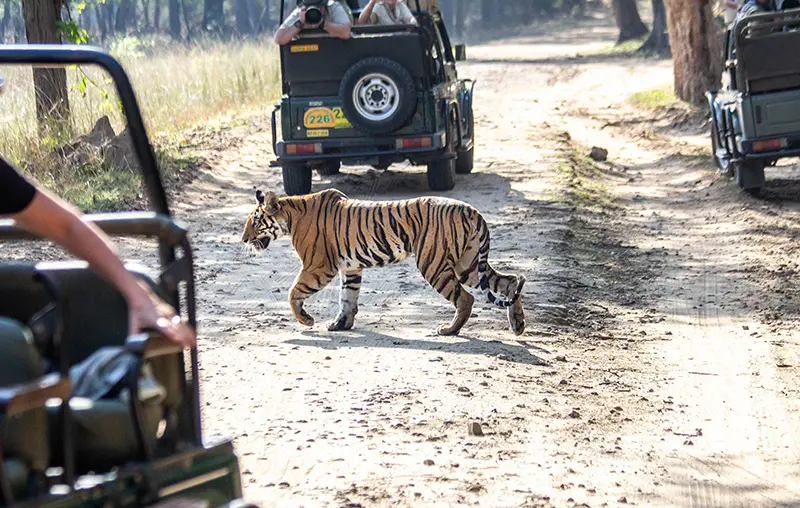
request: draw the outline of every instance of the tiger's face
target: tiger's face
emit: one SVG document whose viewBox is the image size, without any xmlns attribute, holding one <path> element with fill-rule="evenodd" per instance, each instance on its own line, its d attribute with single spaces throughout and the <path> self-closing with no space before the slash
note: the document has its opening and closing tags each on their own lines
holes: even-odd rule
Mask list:
<svg viewBox="0 0 800 508">
<path fill-rule="evenodd" d="M 272 240 L 275 240 L 284 230 L 279 220 L 280 205 L 277 197 L 274 193 L 269 191 L 265 194 L 260 190 L 256 190 L 257 207 L 248 215 L 242 236 L 242 241 L 247 244 L 251 245 L 260 250 L 266 249 Z"/>
</svg>

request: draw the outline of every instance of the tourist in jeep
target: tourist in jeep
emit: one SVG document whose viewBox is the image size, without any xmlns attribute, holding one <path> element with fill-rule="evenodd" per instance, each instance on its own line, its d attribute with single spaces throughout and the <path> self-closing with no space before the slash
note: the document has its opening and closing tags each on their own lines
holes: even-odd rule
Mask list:
<svg viewBox="0 0 800 508">
<path fill-rule="evenodd" d="M 339 0 L 300 0 L 297 6 L 290 14 L 275 33 L 274 40 L 278 45 L 285 45 L 292 41 L 304 28 L 320 28 L 334 37 L 345 39 L 349 39 L 351 35 L 351 27 L 353 23 L 352 14 Z"/>
<path fill-rule="evenodd" d="M 370 0 L 361 13 L 359 17 L 359 24 L 364 25 L 368 24 L 386 26 L 405 24 L 406 25 L 417 25 L 415 17 L 403 0 Z"/>
</svg>

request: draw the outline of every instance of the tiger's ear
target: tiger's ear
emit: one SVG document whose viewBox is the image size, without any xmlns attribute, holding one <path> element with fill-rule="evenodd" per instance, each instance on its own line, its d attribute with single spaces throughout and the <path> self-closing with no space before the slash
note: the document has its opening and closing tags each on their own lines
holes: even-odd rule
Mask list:
<svg viewBox="0 0 800 508">
<path fill-rule="evenodd" d="M 268 191 L 264 196 L 263 194 L 265 209 L 267 215 L 273 215 L 277 214 L 280 209 L 280 205 L 278 197 L 274 192 Z"/>
<path fill-rule="evenodd" d="M 256 190 L 256 198 L 258 203 L 263 205 L 265 200 L 265 196 L 263 192 L 260 190 Z"/>
</svg>

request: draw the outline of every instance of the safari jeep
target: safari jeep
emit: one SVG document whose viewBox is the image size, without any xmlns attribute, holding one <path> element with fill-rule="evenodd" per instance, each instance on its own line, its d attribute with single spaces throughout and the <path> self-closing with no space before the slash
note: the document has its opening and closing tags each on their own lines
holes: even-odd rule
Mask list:
<svg viewBox="0 0 800 508">
<path fill-rule="evenodd" d="M 726 55 L 722 89 L 705 93 L 712 113 L 712 149 L 715 162 L 720 170 L 730 176 L 734 176 L 739 187 L 752 194 L 759 193 L 765 182 L 765 167 L 773 165 L 781 158 L 800 155 L 800 62 L 797 51 L 800 45 L 800 9 L 757 14 L 744 18 L 726 34 Z"/>
<path fill-rule="evenodd" d="M 155 332 L 128 336 L 127 306 L 121 294 L 84 263 L 68 260 L 37 263 L 0 259 L 0 496 L 5 506 L 66 508 L 133 507 L 178 503 L 185 508 L 244 507 L 238 461 L 230 441 L 207 446 L 201 430 L 199 378 L 197 349 L 188 353 Z M 103 51 L 82 46 L 0 46 L 0 64 L 48 66 L 97 65 L 108 72 L 116 84 L 149 199 L 155 211 L 88 215 L 84 218 L 111 235 L 149 239 L 158 246 L 159 265 L 128 268 L 167 300 L 193 326 L 197 326 L 193 254 L 187 231 L 172 219 L 155 159 L 130 82 L 119 63 Z M 113 370 L 119 375 L 118 393 L 89 398 L 72 396 L 69 368 L 106 346 L 124 348 L 130 361 Z M 0 222 L 0 242 L 36 241 L 35 237 L 6 220 Z M 140 385 L 146 374 L 160 389 L 157 397 L 145 396 L 153 385 Z"/>
<path fill-rule="evenodd" d="M 474 154 L 473 81 L 458 79 L 455 60 L 464 60 L 465 46 L 456 46 L 454 55 L 445 27 L 439 15 L 416 11 L 415 15 L 420 25 L 374 26 L 354 26 L 349 40 L 337 39 L 318 29 L 304 30 L 297 39 L 279 49 L 283 95 L 272 114 L 273 148 L 277 158 L 270 165 L 282 168 L 284 190 L 289 196 L 310 193 L 313 168 L 321 175 L 331 175 L 339 172 L 341 165 L 370 165 L 378 169 L 386 169 L 392 164 L 408 160 L 415 165 L 427 165 L 428 188 L 435 191 L 445 191 L 454 188 L 456 173 L 466 174 L 472 171 Z M 281 20 L 286 6 L 281 4 Z"/>
</svg>

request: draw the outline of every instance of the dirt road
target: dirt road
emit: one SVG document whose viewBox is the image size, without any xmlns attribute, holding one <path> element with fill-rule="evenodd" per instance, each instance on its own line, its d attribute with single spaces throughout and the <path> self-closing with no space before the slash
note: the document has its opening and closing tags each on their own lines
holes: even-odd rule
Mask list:
<svg viewBox="0 0 800 508">
<path fill-rule="evenodd" d="M 795 168 L 780 168 L 762 201 L 743 196 L 711 170 L 703 128 L 679 111 L 655 113 L 632 107 L 629 93 L 669 84 L 671 63 L 589 55 L 615 39 L 609 20 L 597 20 L 554 34 L 539 32 L 473 48 L 459 73 L 478 80 L 476 100 L 478 142 L 475 174 L 459 178 L 452 196 L 470 202 L 485 214 L 492 232 L 491 262 L 500 269 L 526 274 L 527 332 L 517 339 L 508 329 L 502 312 L 480 304 L 459 338 L 440 338 L 431 332 L 452 316 L 451 307 L 422 280 L 412 262 L 365 272 L 356 327 L 351 332 L 327 333 L 323 323 L 334 315 L 339 292 L 336 280 L 307 307 L 318 323 L 308 330 L 294 322 L 285 299 L 300 263 L 284 239 L 256 258 L 244 254 L 238 239 L 245 215 L 254 204 L 254 188 L 281 190 L 280 174 L 266 166 L 271 156 L 267 114 L 261 111 L 195 135 L 195 142 L 217 147 L 203 154 L 207 162 L 198 179 L 181 194 L 178 214 L 192 229 L 199 260 L 204 422 L 208 438 L 233 437 L 240 455 L 247 498 L 263 506 L 551 506 L 632 504 L 662 506 L 790 506 L 800 504 L 797 458 L 797 292 L 795 286 L 800 184 Z M 315 189 L 335 187 L 355 198 L 394 199 L 425 194 L 425 174 L 416 169 L 380 173 L 358 170 L 313 183 Z M 591 165 L 584 156 L 593 144 L 609 149 L 609 162 Z M 467 425 L 480 422 L 486 436 L 469 436 Z"/>
</svg>

